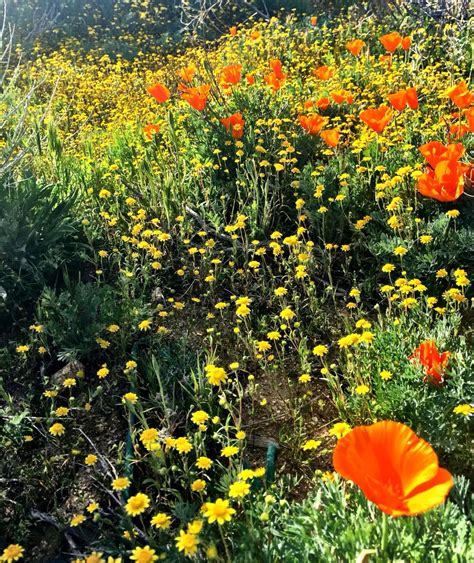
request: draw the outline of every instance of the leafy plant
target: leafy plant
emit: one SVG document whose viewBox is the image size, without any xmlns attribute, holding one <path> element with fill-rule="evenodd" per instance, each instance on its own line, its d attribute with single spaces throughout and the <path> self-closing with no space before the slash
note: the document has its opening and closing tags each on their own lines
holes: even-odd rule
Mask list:
<svg viewBox="0 0 474 563">
<path fill-rule="evenodd" d="M 3 267 L 1 282 L 3 299 L 0 303 L 0 313 L 4 320 L 24 317 L 32 307 L 43 286 L 48 285 L 55 285 L 60 278 L 62 269 L 80 258 L 80 251 L 84 249 L 78 222 L 72 217 L 71 211 L 76 201 L 74 194 L 64 201 L 60 196 L 57 186 L 45 185 L 32 178 L 16 183 L 4 182 L 0 189 L 0 257 Z"/>
<path fill-rule="evenodd" d="M 367 424 L 374 420 L 397 420 L 405 423 L 432 445 L 451 470 L 469 472 L 470 465 L 469 447 L 470 433 L 468 420 L 452 412 L 456 406 L 472 400 L 473 391 L 470 379 L 473 359 L 465 338 L 457 333 L 461 317 L 453 312 L 449 318 L 430 320 L 429 313 L 423 313 L 397 322 L 381 320 L 381 325 L 374 327 L 375 339 L 369 348 L 355 348 L 352 352 L 342 356 L 340 384 L 344 388 L 345 400 L 339 403 L 341 417 L 352 425 Z M 442 350 L 452 350 L 443 385 L 435 386 L 424 378 L 423 367 L 409 359 L 416 347 L 424 340 L 433 339 Z M 367 394 L 357 395 L 356 386 L 367 385 Z M 400 343 L 400 329 L 406 337 Z M 383 378 L 385 371 L 387 379 Z"/>
<path fill-rule="evenodd" d="M 392 518 L 388 521 L 386 552 L 381 551 L 383 523 L 383 514 L 368 501 L 358 488 L 336 478 L 334 482 L 319 483 L 305 501 L 281 505 L 277 508 L 272 508 L 271 517 L 266 525 L 257 526 L 252 535 L 261 539 L 262 555 L 257 556 L 259 561 L 270 561 L 281 560 L 294 562 L 355 560 L 365 555 L 369 561 L 398 560 L 425 562 L 450 561 L 460 563 L 469 561 L 473 555 L 473 539 L 470 523 L 468 483 L 464 478 L 456 478 L 456 486 L 452 495 L 457 501 L 448 501 L 442 506 L 420 516 Z M 237 551 L 236 561 L 252 561 L 256 554 Z"/>
</svg>

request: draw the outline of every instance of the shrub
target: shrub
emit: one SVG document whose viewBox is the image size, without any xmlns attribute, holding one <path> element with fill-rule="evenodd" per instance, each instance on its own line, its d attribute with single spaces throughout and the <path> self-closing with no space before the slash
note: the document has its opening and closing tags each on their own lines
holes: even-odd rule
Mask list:
<svg viewBox="0 0 474 563">
<path fill-rule="evenodd" d="M 272 509 L 272 522 L 267 524 L 261 532 L 262 541 L 266 532 L 275 534 L 268 547 L 262 542 L 264 551 L 269 560 L 281 559 L 287 561 L 325 561 L 356 560 L 359 556 L 379 560 L 383 529 L 383 515 L 365 499 L 360 490 L 336 479 L 316 487 L 303 503 L 293 503 L 282 510 L 278 508 Z M 465 479 L 459 478 L 456 485 L 457 495 L 461 496 L 461 506 L 452 501 L 422 516 L 389 519 L 386 554 L 390 560 L 406 560 L 417 562 L 455 561 L 460 563 L 469 560 L 472 555 L 472 533 L 468 513 L 464 512 L 462 503 L 466 500 L 469 486 Z M 244 554 L 236 560 L 249 561 Z"/>
<path fill-rule="evenodd" d="M 71 216 L 71 210 L 75 204 L 74 194 L 64 201 L 60 196 L 57 187 L 38 184 L 33 178 L 6 186 L 5 182 L 0 189 L 0 257 L 4 268 L 2 284 L 4 298 L 0 304 L 0 312 L 4 321 L 23 318 L 30 314 L 36 299 L 45 285 L 54 285 L 61 279 L 63 268 L 78 260 L 83 246 L 80 239 L 80 230 L 78 222 Z"/>
</svg>

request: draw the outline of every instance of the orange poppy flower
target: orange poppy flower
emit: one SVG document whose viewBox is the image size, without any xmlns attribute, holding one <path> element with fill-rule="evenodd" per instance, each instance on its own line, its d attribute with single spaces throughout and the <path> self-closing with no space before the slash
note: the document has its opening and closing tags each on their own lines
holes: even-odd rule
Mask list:
<svg viewBox="0 0 474 563">
<path fill-rule="evenodd" d="M 255 41 L 259 39 L 261 36 L 262 35 L 260 31 L 256 30 L 255 30 L 251 32 L 250 37 L 251 39 Z"/>
<path fill-rule="evenodd" d="M 466 117 L 467 121 L 467 125 L 469 132 L 473 133 L 474 131 L 474 107 L 470 107 L 472 108 L 467 109 L 463 112 Z"/>
<path fill-rule="evenodd" d="M 463 176 L 466 166 L 447 160 L 442 160 L 434 170 L 430 168 L 418 178 L 417 188 L 421 195 L 444 202 L 450 201 L 454 201 L 460 197 L 464 192 L 464 180 Z"/>
<path fill-rule="evenodd" d="M 329 121 L 329 117 L 324 117 L 318 114 L 312 114 L 308 116 L 300 115 L 298 118 L 300 124 L 310 135 L 314 135 L 318 134 L 321 130 L 327 123 Z"/>
<path fill-rule="evenodd" d="M 449 131 L 450 137 L 456 139 L 460 140 L 461 139 L 469 132 L 469 128 L 464 124 L 460 123 L 456 123 L 451 125 L 450 124 Z"/>
<path fill-rule="evenodd" d="M 236 26 L 232 26 L 229 28 L 229 32 L 231 36 L 235 36 L 237 33 L 237 28 Z"/>
<path fill-rule="evenodd" d="M 339 131 L 336 129 L 326 129 L 328 130 L 321 131 L 320 136 L 327 145 L 331 147 L 335 147 L 339 144 L 340 135 Z"/>
<path fill-rule="evenodd" d="M 238 139 L 242 138 L 244 130 L 245 121 L 243 118 L 241 113 L 237 112 L 226 118 L 220 120 L 227 130 L 231 132 L 233 138 Z"/>
<path fill-rule="evenodd" d="M 271 86 L 274 92 L 275 92 L 281 88 L 286 78 L 286 74 L 283 73 L 282 68 L 282 62 L 278 59 L 272 59 L 270 62 L 270 67 L 272 68 L 272 72 L 264 77 L 264 81 L 270 86 Z"/>
<path fill-rule="evenodd" d="M 449 130 L 450 138 L 460 140 L 468 133 L 470 132 L 468 127 L 464 124 L 452 124 L 449 128 Z"/>
<path fill-rule="evenodd" d="M 433 141 L 418 148 L 430 166 L 425 173 L 420 176 L 418 180 L 417 189 L 423 195 L 444 202 L 454 201 L 460 197 L 464 191 L 464 174 L 466 169 L 466 165 L 459 163 L 459 158 L 464 154 L 464 148 L 461 143 L 451 144 L 445 146 L 437 141 Z"/>
<path fill-rule="evenodd" d="M 414 110 L 418 108 L 419 104 L 416 89 L 413 87 L 411 87 L 406 89 L 406 97 L 407 103 L 410 108 Z"/>
<path fill-rule="evenodd" d="M 280 60 L 278 59 L 272 59 L 270 62 L 270 66 L 272 69 L 275 76 L 278 80 L 281 80 L 286 78 L 286 73 L 285 75 L 282 71 L 282 64 Z"/>
<path fill-rule="evenodd" d="M 456 161 L 460 159 L 464 153 L 464 148 L 461 143 L 451 144 L 445 146 L 438 141 L 432 141 L 419 147 L 419 150 L 425 159 L 434 170 L 438 164 L 443 160 L 454 160 Z"/>
<path fill-rule="evenodd" d="M 397 49 L 400 44 L 402 40 L 401 35 L 397 32 L 391 32 L 380 37 L 379 40 L 383 46 L 388 52 L 393 53 Z"/>
<path fill-rule="evenodd" d="M 429 443 L 419 437 L 406 425 L 392 421 L 382 421 L 371 425 L 356 427 L 338 441 L 333 454 L 333 464 L 335 469 L 343 478 L 353 481 L 363 492 L 368 500 L 376 504 L 381 511 L 394 517 L 416 515 L 427 511 L 444 502 L 454 483 L 451 474 L 446 470 L 439 467 L 437 455 Z"/>
<path fill-rule="evenodd" d="M 410 36 L 406 36 L 401 39 L 401 46 L 403 50 L 407 51 L 410 49 L 411 45 L 411 38 Z"/>
<path fill-rule="evenodd" d="M 274 92 L 278 91 L 282 86 L 284 82 L 284 79 L 278 79 L 273 72 L 263 77 L 266 84 L 272 88 Z"/>
<path fill-rule="evenodd" d="M 232 64 L 234 65 L 229 65 L 223 68 L 220 75 L 220 82 L 223 87 L 226 88 L 239 83 L 241 79 L 242 64 Z"/>
<path fill-rule="evenodd" d="M 412 87 L 407 89 L 402 89 L 397 92 L 393 94 L 388 95 L 388 99 L 392 107 L 398 111 L 403 111 L 407 105 L 412 109 L 418 109 L 418 101 L 416 89 Z"/>
<path fill-rule="evenodd" d="M 363 111 L 359 114 L 360 119 L 365 123 L 372 129 L 378 133 L 382 133 L 382 132 L 391 120 L 392 116 L 392 112 L 388 106 L 383 105 L 378 108 L 370 108 Z"/>
<path fill-rule="evenodd" d="M 448 96 L 457 107 L 461 109 L 465 109 L 474 103 L 474 94 L 469 91 L 466 82 L 463 80 L 456 85 L 450 88 L 446 92 Z"/>
<path fill-rule="evenodd" d="M 330 102 L 329 98 L 325 97 L 321 98 L 316 101 L 316 107 L 317 107 L 324 110 L 328 108 L 330 104 Z"/>
<path fill-rule="evenodd" d="M 457 200 L 464 193 L 464 174 L 468 167 L 460 163 L 454 159 L 449 160 L 441 160 L 436 166 L 434 170 L 430 168 L 418 178 L 417 190 L 423 195 L 442 202 L 449 202 Z"/>
<path fill-rule="evenodd" d="M 311 16 L 310 21 L 311 26 L 315 27 L 317 24 L 317 17 L 315 16 Z"/>
<path fill-rule="evenodd" d="M 362 49 L 365 45 L 364 41 L 359 39 L 355 39 L 346 43 L 346 48 L 350 51 L 353 56 L 357 57 L 360 53 Z"/>
<path fill-rule="evenodd" d="M 154 135 L 160 131 L 160 125 L 156 124 L 147 124 L 143 129 L 145 137 L 149 142 L 153 139 Z"/>
<path fill-rule="evenodd" d="M 246 81 L 248 85 L 253 85 L 255 82 L 255 75 L 251 73 L 247 73 L 246 76 Z"/>
<path fill-rule="evenodd" d="M 206 105 L 210 89 L 210 85 L 206 84 L 195 87 L 189 88 L 181 85 L 180 88 L 183 92 L 182 93 L 182 98 L 188 102 L 192 107 L 198 111 L 203 111 Z"/>
<path fill-rule="evenodd" d="M 324 65 L 317 68 L 313 70 L 313 74 L 319 78 L 320 80 L 324 80 L 325 81 L 330 79 L 335 73 L 335 68 Z"/>
<path fill-rule="evenodd" d="M 441 385 L 443 382 L 443 373 L 447 365 L 451 353 L 447 351 L 440 354 L 436 346 L 435 342 L 431 340 L 428 340 L 421 343 L 414 351 L 412 355 L 409 359 L 412 361 L 418 361 L 423 366 L 425 373 L 424 382 L 429 381 L 436 385 Z"/>
<path fill-rule="evenodd" d="M 388 100 L 394 109 L 398 111 L 401 111 L 406 108 L 407 102 L 406 91 L 402 89 L 395 93 L 391 94 L 387 96 Z"/>
<path fill-rule="evenodd" d="M 193 79 L 196 71 L 196 67 L 191 64 L 187 66 L 182 68 L 178 71 L 178 76 L 185 82 L 191 82 Z"/>
<path fill-rule="evenodd" d="M 160 83 L 156 83 L 156 84 L 152 86 L 147 88 L 148 93 L 150 94 L 160 103 L 166 102 L 170 97 L 170 92 L 167 87 Z"/>
<path fill-rule="evenodd" d="M 353 104 L 353 97 L 351 93 L 346 90 L 342 89 L 338 90 L 336 90 L 331 92 L 331 96 L 335 102 L 339 104 L 345 102 L 349 104 Z"/>
</svg>

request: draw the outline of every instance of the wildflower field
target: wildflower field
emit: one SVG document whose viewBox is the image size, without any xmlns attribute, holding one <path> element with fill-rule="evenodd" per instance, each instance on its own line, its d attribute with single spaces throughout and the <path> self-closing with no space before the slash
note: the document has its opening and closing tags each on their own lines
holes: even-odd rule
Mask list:
<svg viewBox="0 0 474 563">
<path fill-rule="evenodd" d="M 473 352 L 472 275 L 474 231 L 474 111 L 472 19 L 431 18 L 400 7 L 382 14 L 349 7 L 337 12 L 286 10 L 265 17 L 231 8 L 223 28 L 209 36 L 170 33 L 176 19 L 165 2 L 121 0 L 114 39 L 104 27 L 90 25 L 81 37 L 50 32 L 37 39 L 8 23 L 8 1 L 0 47 L 0 561 L 46 562 L 205 561 L 240 562 L 466 562 L 474 560 L 472 484 Z M 11 14 L 21 15 L 22 2 L 12 1 Z"/>
</svg>

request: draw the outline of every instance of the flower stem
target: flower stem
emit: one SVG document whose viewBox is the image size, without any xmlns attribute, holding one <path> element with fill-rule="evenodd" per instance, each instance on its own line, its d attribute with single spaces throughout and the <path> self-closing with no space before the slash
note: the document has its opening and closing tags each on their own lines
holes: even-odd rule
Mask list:
<svg viewBox="0 0 474 563">
<path fill-rule="evenodd" d="M 381 553 L 382 561 L 388 560 L 387 558 L 386 560 L 386 555 L 388 540 L 388 517 L 386 513 L 383 513 L 382 521 L 382 525 L 381 548 Z"/>
<path fill-rule="evenodd" d="M 231 560 L 228 548 L 227 542 L 226 542 L 222 527 L 223 526 L 219 525 L 219 529 L 221 537 L 223 542 L 226 555 L 227 562 L 230 563 L 231 561 Z"/>
</svg>

